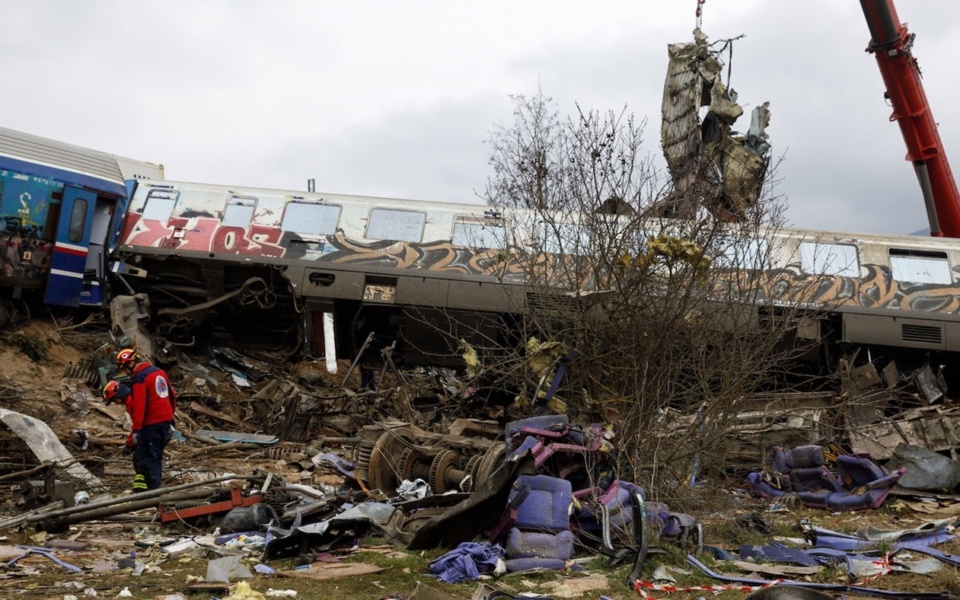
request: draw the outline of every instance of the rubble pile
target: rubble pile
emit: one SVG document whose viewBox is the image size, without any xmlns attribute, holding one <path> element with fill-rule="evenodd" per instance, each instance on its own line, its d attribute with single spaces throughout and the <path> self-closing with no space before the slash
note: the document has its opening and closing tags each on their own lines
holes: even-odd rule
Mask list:
<svg viewBox="0 0 960 600">
<path fill-rule="evenodd" d="M 943 375 L 926 364 L 900 373 L 896 361 L 876 359 L 855 367 L 850 366 L 856 358 L 856 354 L 840 361 L 840 376 L 835 389 L 761 393 L 743 397 L 735 404 L 736 412 L 714 415 L 702 420 L 696 412 L 668 408 L 659 417 L 657 434 L 667 439 L 681 435 L 693 429 L 714 429 L 721 434 L 725 469 L 736 476 L 744 475 L 756 468 L 759 459 L 765 458 L 772 449 L 814 445 L 836 445 L 855 455 L 866 456 L 882 464 L 894 458 L 896 447 L 903 445 L 918 446 L 934 452 L 948 453 L 951 458 L 956 458 L 956 450 L 960 445 L 960 409 L 949 398 Z"/>
<path fill-rule="evenodd" d="M 103 373 L 102 346 L 92 357 L 62 356 L 56 363 L 72 365 L 56 375 L 25 364 L 15 370 L 35 373 L 31 386 L 0 378 L 0 392 L 17 396 L 0 414 L 0 483 L 8 492 L 0 514 L 1 550 L 9 579 L 59 577 L 76 595 L 96 586 L 96 578 L 122 573 L 126 579 L 111 594 L 141 596 L 152 576 L 185 568 L 191 573 L 173 583 L 178 593 L 247 598 L 268 589 L 291 597 L 311 582 L 381 577 L 390 561 L 418 560 L 416 572 L 443 585 L 479 585 L 471 591 L 476 599 L 519 595 L 513 578 L 560 572 L 563 583 L 543 580 L 538 595 L 561 598 L 596 592 L 645 596 L 679 589 L 694 593 L 673 581 L 690 567 L 717 581 L 710 589 L 761 589 L 785 581 L 814 590 L 897 597 L 896 585 L 881 590 L 875 578 L 901 572 L 926 579 L 960 559 L 936 546 L 953 543 L 960 464 L 922 444 L 897 444 L 885 454 L 870 456 L 829 443 L 852 410 L 861 416 L 864 397 L 923 399 L 915 377 L 881 389 L 859 378 L 845 388 L 840 402 L 829 392 L 778 394 L 745 399 L 732 420 L 731 471 L 754 471 L 748 481 L 724 483 L 728 498 L 700 516 L 671 510 L 657 494 L 617 469 L 616 424 L 572 422 L 566 414 L 549 414 L 558 404 L 545 401 L 527 405 L 533 415 L 504 423 L 505 406 L 487 402 L 475 381 L 443 368 L 363 372 L 344 360 L 333 375 L 320 360 L 291 363 L 285 357 L 220 348 L 166 355 L 178 394 L 177 439 L 168 446 L 162 488 L 131 495 L 132 465 L 121 453 L 128 428 L 123 408 L 103 403 L 90 379 Z M 842 532 L 813 524 L 817 513 L 802 513 L 795 538 L 776 537 L 768 520 L 789 518 L 801 503 L 821 511 L 862 510 L 884 525 L 889 504 L 914 509 L 915 530 Z M 733 524 L 766 541 L 735 549 L 713 533 Z M 697 417 L 665 413 L 662 430 L 651 433 L 651 442 L 682 425 L 690 429 Z M 650 561 L 666 548 L 687 561 L 671 571 Z M 849 569 L 849 582 L 821 582 L 816 575 L 839 564 Z M 448 598 L 444 591 L 418 583 L 413 595 Z M 946 408 L 944 394 L 931 404 L 904 412 Z M 376 560 L 356 560 L 358 551 L 384 557 Z M 924 597 L 947 597 L 946 592 L 925 592 Z"/>
</svg>

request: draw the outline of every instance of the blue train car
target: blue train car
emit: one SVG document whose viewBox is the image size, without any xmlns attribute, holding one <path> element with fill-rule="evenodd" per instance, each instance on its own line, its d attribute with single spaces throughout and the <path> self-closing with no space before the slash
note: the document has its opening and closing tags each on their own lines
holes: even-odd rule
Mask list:
<svg viewBox="0 0 960 600">
<path fill-rule="evenodd" d="M 11 302 L 28 294 L 38 296 L 47 304 L 68 307 L 101 305 L 107 300 L 106 285 L 108 257 L 121 223 L 134 181 L 141 178 L 163 178 L 163 167 L 11 130 L 0 127 L 0 300 L 0 326 L 10 320 Z"/>
</svg>

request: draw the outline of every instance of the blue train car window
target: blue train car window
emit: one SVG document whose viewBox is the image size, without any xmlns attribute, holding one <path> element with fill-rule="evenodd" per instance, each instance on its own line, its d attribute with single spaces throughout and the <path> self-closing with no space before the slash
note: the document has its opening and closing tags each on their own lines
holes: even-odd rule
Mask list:
<svg viewBox="0 0 960 600">
<path fill-rule="evenodd" d="M 256 204 L 256 198 L 246 197 L 231 197 L 227 202 L 221 221 L 221 226 L 237 227 L 246 229 L 249 225 L 254 215 Z"/>
<path fill-rule="evenodd" d="M 892 278 L 900 282 L 919 284 L 951 284 L 953 280 L 946 252 L 901 249 L 891 248 L 889 254 Z"/>
<path fill-rule="evenodd" d="M 79 198 L 74 200 L 72 207 L 70 220 L 68 230 L 68 241 L 75 243 L 79 243 L 83 241 L 87 212 L 87 201 Z"/>
<path fill-rule="evenodd" d="M 506 229 L 502 224 L 472 222 L 460 220 L 454 223 L 452 239 L 452 244 L 456 246 L 470 247 L 480 249 L 505 249 Z"/>
<path fill-rule="evenodd" d="M 815 242 L 801 242 L 799 248 L 800 252 L 801 270 L 805 273 L 817 275 L 853 277 L 860 277 L 860 267 L 857 247 L 853 245 Z"/>
<path fill-rule="evenodd" d="M 318 236 L 334 234 L 339 220 L 341 207 L 337 205 L 318 204 L 301 202 L 288 202 L 286 205 L 281 226 L 282 231 L 289 231 L 304 235 L 313 235 Z"/>
<path fill-rule="evenodd" d="M 377 208 L 371 209 L 365 237 L 369 239 L 390 240 L 409 242 L 419 242 L 422 238 L 423 231 L 426 220 L 426 214 L 422 212 L 391 209 L 384 209 Z"/>
<path fill-rule="evenodd" d="M 142 216 L 143 220 L 154 220 L 166 223 L 170 218 L 173 213 L 177 200 L 179 196 L 179 192 L 168 189 L 151 189 L 148 193 Z"/>
</svg>

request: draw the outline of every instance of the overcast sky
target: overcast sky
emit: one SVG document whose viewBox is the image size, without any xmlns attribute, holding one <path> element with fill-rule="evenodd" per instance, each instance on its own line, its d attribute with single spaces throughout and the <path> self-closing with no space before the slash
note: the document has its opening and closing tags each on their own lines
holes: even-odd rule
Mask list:
<svg viewBox="0 0 960 600">
<path fill-rule="evenodd" d="M 0 0 L 4 24 L 0 47 L 5 77 L 0 99 L 0 126 L 165 165 L 168 179 L 303 190 L 308 178 L 316 178 L 318 191 L 475 203 L 487 177 L 488 137 L 495 123 L 511 123 L 511 95 L 543 92 L 555 99 L 562 114 L 573 114 L 575 102 L 588 109 L 623 109 L 648 119 L 645 151 L 664 164 L 659 146 L 660 104 L 667 63 L 667 43 L 691 41 L 697 0 L 489 1 L 341 1 L 165 0 L 161 2 Z M 768 131 L 775 155 L 784 157 L 777 192 L 788 197 L 790 222 L 797 227 L 883 233 L 908 233 L 927 226 L 922 200 L 898 127 L 891 123 L 875 58 L 864 51 L 870 36 L 857 0 L 707 0 L 702 27 L 711 40 L 747 35 L 733 46 L 732 83 L 747 111 L 765 101 L 771 102 L 772 120 Z M 956 40 L 960 40 L 960 3 L 955 0 L 895 0 L 900 17 L 917 36 L 914 52 L 923 70 L 925 88 L 946 149 L 960 174 L 960 99 Z M 746 116 L 736 125 L 743 131 L 750 125 Z"/>
</svg>

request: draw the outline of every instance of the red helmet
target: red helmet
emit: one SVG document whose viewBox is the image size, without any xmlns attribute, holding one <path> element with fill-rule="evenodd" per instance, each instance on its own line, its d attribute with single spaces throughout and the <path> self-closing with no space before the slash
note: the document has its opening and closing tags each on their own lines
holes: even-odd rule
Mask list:
<svg viewBox="0 0 960 600">
<path fill-rule="evenodd" d="M 131 367 L 139 360 L 140 356 L 135 349 L 129 348 L 124 348 L 119 351 L 114 358 L 115 365 L 120 368 Z"/>
<path fill-rule="evenodd" d="M 105 386 L 102 391 L 102 395 L 105 401 L 109 402 L 117 398 L 120 390 L 120 384 L 115 380 L 110 380 Z"/>
</svg>

